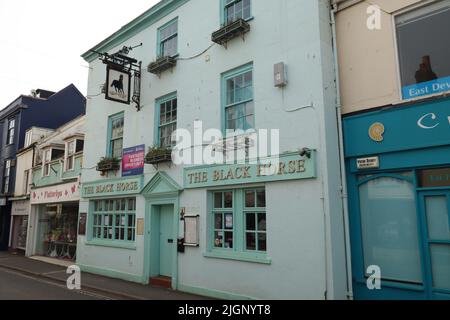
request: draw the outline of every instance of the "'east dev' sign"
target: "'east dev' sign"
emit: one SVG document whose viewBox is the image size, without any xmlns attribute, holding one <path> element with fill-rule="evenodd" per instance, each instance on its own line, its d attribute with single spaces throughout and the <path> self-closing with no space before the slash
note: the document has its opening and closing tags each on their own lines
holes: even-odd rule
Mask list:
<svg viewBox="0 0 450 320">
<path fill-rule="evenodd" d="M 142 175 L 144 171 L 145 146 L 146 145 L 135 146 L 136 147 L 127 148 L 123 150 L 122 163 L 122 176 L 125 177 L 137 175 Z"/>
</svg>

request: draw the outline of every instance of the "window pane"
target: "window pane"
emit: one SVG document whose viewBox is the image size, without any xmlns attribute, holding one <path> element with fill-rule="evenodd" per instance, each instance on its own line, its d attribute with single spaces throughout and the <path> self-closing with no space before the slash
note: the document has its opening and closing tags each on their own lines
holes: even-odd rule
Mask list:
<svg viewBox="0 0 450 320">
<path fill-rule="evenodd" d="M 433 280 L 433 287 L 437 288 L 446 289 L 450 289 L 450 245 L 431 245 L 430 251 L 431 253 L 431 257 Z"/>
<path fill-rule="evenodd" d="M 267 246 L 266 233 L 259 233 L 258 236 L 258 251 L 267 251 Z"/>
<path fill-rule="evenodd" d="M 233 206 L 233 196 L 232 192 L 225 192 L 224 195 L 224 207 L 227 208 L 232 208 Z"/>
<path fill-rule="evenodd" d="M 256 218 L 254 213 L 247 213 L 246 216 L 246 230 L 256 230 Z"/>
<path fill-rule="evenodd" d="M 224 248 L 233 248 L 233 232 L 225 232 L 225 237 Z"/>
<path fill-rule="evenodd" d="M 224 222 L 224 228 L 227 229 L 233 229 L 233 214 L 231 213 L 226 213 L 224 216 L 225 221 Z"/>
<path fill-rule="evenodd" d="M 216 193 L 214 193 L 214 208 L 222 208 L 222 193 L 220 192 Z"/>
<path fill-rule="evenodd" d="M 215 237 L 214 246 L 220 248 L 224 247 L 223 246 L 223 232 L 221 231 L 219 231 L 214 233 Z"/>
<path fill-rule="evenodd" d="M 362 235 L 364 255 L 365 269 L 371 265 L 378 265 L 383 271 L 382 275 L 384 279 L 421 283 L 422 279 L 418 242 L 416 208 L 413 185 L 406 181 L 387 177 L 383 177 L 368 182 L 359 187 Z"/>
<path fill-rule="evenodd" d="M 450 55 L 450 42 L 443 39 L 448 39 L 448 30 L 450 30 L 450 9 L 447 2 L 443 1 L 405 14 L 397 17 L 397 39 L 399 51 L 401 80 L 403 87 L 412 85 L 421 84 L 441 78 L 445 78 L 450 77 L 450 62 L 448 58 Z M 415 93 L 408 90 L 404 92 L 404 97 L 406 98 L 433 93 L 431 88 L 428 93 Z"/>
<path fill-rule="evenodd" d="M 258 231 L 266 231 L 266 214 L 264 213 L 259 213 L 258 216 Z"/>
<path fill-rule="evenodd" d="M 253 190 L 249 190 L 245 192 L 245 206 L 249 208 L 251 208 L 255 207 L 255 192 Z"/>
<path fill-rule="evenodd" d="M 429 238 L 435 240 L 450 240 L 450 232 L 449 211 L 447 207 L 447 196 L 425 196 L 426 211 L 428 227 Z M 449 271 L 450 274 L 450 268 Z"/>
<path fill-rule="evenodd" d="M 265 191 L 263 190 L 257 192 L 257 207 L 261 208 L 265 208 L 266 206 L 266 202 Z"/>
<path fill-rule="evenodd" d="M 252 232 L 250 233 L 246 233 L 246 249 L 249 250 L 256 250 L 256 234 Z"/>
<path fill-rule="evenodd" d="M 223 229 L 223 215 L 221 214 L 215 214 L 215 229 Z"/>
</svg>

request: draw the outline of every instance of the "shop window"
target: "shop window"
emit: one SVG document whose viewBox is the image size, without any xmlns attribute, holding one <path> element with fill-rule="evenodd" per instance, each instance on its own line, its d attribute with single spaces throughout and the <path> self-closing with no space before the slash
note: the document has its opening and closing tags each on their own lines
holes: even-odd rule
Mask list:
<svg viewBox="0 0 450 320">
<path fill-rule="evenodd" d="M 393 281 L 418 284 L 422 284 L 422 278 L 419 249 L 418 227 L 414 185 L 409 181 L 390 177 L 374 177 L 374 179 L 362 184 L 359 188 L 362 240 L 364 263 L 364 271 L 373 264 L 381 267 L 383 279 Z"/>
<path fill-rule="evenodd" d="M 240 130 L 246 130 L 254 128 L 253 76 L 252 65 L 248 65 L 236 70 L 234 70 L 223 75 L 223 89 L 225 92 L 224 110 L 225 116 L 225 128 L 226 132 Z"/>
<path fill-rule="evenodd" d="M 211 193 L 211 222 L 210 226 L 211 232 L 211 241 L 210 245 L 211 251 L 219 250 L 223 252 L 233 253 L 246 253 L 265 254 L 267 250 L 266 217 L 266 197 L 264 189 L 235 189 L 237 190 L 215 191 Z"/>
<path fill-rule="evenodd" d="M 158 37 L 159 41 L 158 46 L 158 56 L 167 57 L 167 56 L 172 57 L 178 54 L 178 19 L 174 19 L 164 26 L 158 29 Z"/>
<path fill-rule="evenodd" d="M 109 157 L 118 158 L 122 158 L 123 147 L 123 143 L 124 121 L 124 116 L 122 112 L 121 114 L 109 117 L 109 122 L 108 145 L 108 151 L 107 153 Z"/>
<path fill-rule="evenodd" d="M 450 91 L 450 43 L 448 40 L 448 30 L 450 30 L 450 8 L 448 0 L 438 1 L 432 4 L 398 16 L 396 20 L 398 51 L 400 66 L 400 73 L 402 90 L 404 99 L 408 99 L 426 95 Z"/>
<path fill-rule="evenodd" d="M 167 148 L 173 147 L 174 143 L 172 139 L 172 136 L 177 127 L 177 99 L 176 94 L 163 98 L 159 99 L 157 102 L 157 112 L 158 110 L 157 119 L 158 123 L 157 124 L 158 131 L 157 136 L 158 138 L 157 143 L 158 147 Z"/>
<path fill-rule="evenodd" d="M 97 200 L 93 202 L 93 211 L 92 238 L 97 239 L 134 242 L 135 240 L 136 219 L 135 215 L 136 207 L 136 203 L 134 198 L 130 198 L 124 199 L 104 200 Z"/>
<path fill-rule="evenodd" d="M 8 122 L 7 143 L 8 144 L 12 144 L 14 143 L 15 131 L 15 119 L 9 119 Z"/>
<path fill-rule="evenodd" d="M 224 20 L 225 24 L 229 24 L 236 20 L 241 19 L 247 20 L 247 19 L 251 18 L 251 0 L 223 0 L 223 12 Z"/>
<path fill-rule="evenodd" d="M 4 174 L 4 178 L 3 193 L 8 193 L 10 188 L 9 189 L 10 178 L 11 164 L 11 160 L 7 160 L 5 161 Z"/>
</svg>

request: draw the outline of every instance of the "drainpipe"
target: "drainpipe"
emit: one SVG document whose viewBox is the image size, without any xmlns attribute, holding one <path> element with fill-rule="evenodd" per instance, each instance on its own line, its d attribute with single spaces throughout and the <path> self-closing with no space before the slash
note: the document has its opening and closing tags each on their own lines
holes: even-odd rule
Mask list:
<svg viewBox="0 0 450 320">
<path fill-rule="evenodd" d="M 342 202 L 343 210 L 343 216 L 345 243 L 346 268 L 347 276 L 347 297 L 349 300 L 353 300 L 352 278 L 351 251 L 350 243 L 349 224 L 348 195 L 346 176 L 345 160 L 344 149 L 342 115 L 342 107 L 340 89 L 340 80 L 337 44 L 336 20 L 335 18 L 338 8 L 336 3 L 334 3 L 330 13 L 331 15 L 331 19 L 333 43 L 333 50 L 335 66 L 335 73 L 337 96 L 337 118 L 338 128 L 339 148 L 340 166 Z"/>
</svg>

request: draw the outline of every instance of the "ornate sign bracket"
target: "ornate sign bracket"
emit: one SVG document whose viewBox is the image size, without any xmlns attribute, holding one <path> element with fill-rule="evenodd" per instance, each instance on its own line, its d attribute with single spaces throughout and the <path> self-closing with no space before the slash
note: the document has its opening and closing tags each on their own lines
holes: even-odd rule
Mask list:
<svg viewBox="0 0 450 320">
<path fill-rule="evenodd" d="M 92 51 L 98 54 L 101 61 L 109 67 L 129 73 L 134 75 L 134 82 L 133 95 L 131 100 L 136 104 L 137 111 L 140 111 L 141 107 L 140 103 L 141 81 L 141 73 L 142 62 L 130 57 L 128 57 L 128 53 L 135 48 L 142 46 L 142 42 L 138 45 L 133 47 L 128 47 L 124 46 L 121 50 L 113 54 L 103 53 L 97 52 L 93 50 Z"/>
</svg>

